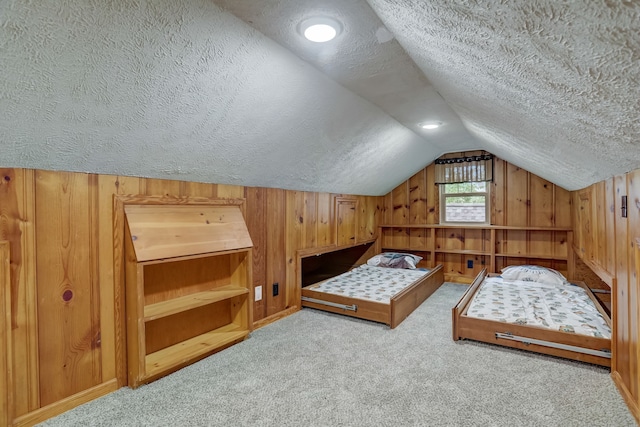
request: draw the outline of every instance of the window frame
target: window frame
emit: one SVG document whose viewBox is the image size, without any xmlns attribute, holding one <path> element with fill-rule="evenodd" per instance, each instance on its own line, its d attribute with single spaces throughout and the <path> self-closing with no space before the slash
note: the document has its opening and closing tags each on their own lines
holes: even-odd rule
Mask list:
<svg viewBox="0 0 640 427">
<path fill-rule="evenodd" d="M 446 193 L 445 190 L 447 184 L 439 184 L 439 190 L 440 224 L 449 225 L 477 225 L 479 226 L 491 224 L 490 212 L 490 194 L 491 188 L 490 181 L 485 181 L 486 191 L 482 192 L 458 193 Z M 467 196 L 485 196 L 485 222 L 453 221 L 446 221 L 446 197 L 464 197 Z M 458 183 L 449 183 L 452 184 L 474 184 L 477 182 L 468 181 Z"/>
</svg>

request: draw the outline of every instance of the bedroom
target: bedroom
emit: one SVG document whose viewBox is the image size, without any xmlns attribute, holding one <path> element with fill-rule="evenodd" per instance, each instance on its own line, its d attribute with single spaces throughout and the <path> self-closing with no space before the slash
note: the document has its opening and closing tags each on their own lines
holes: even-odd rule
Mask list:
<svg viewBox="0 0 640 427">
<path fill-rule="evenodd" d="M 585 133 L 564 121 L 554 124 L 544 137 L 516 139 L 499 150 L 501 139 L 458 146 L 452 135 L 424 137 L 427 141 L 444 138 L 437 147 L 422 149 L 424 140 L 369 104 L 337 87 L 321 73 L 305 68 L 307 74 L 291 75 L 304 64 L 244 23 L 207 2 L 156 9 L 133 2 L 95 12 L 93 3 L 78 13 L 69 5 L 10 2 L 2 5 L 2 75 L 8 77 L 1 90 L 3 110 L 0 201 L 0 234 L 9 244 L 11 271 L 9 283 L 3 283 L 4 304 L 10 304 L 11 319 L 1 324 L 3 345 L 12 337 L 10 358 L 5 347 L 0 362 L 13 363 L 10 417 L 28 424 L 127 384 L 123 338 L 123 294 L 117 294 L 118 269 L 114 266 L 113 195 L 133 195 L 246 199 L 246 220 L 253 244 L 253 288 L 261 287 L 263 298 L 252 305 L 255 328 L 297 311 L 300 292 L 296 284 L 296 251 L 338 244 L 338 235 L 364 242 L 376 238 L 380 224 L 438 224 L 437 192 L 431 180 L 433 160 L 445 152 L 462 152 L 482 148 L 496 155 L 496 177 L 492 185 L 491 220 L 496 225 L 571 227 L 577 274 L 591 285 L 618 290 L 612 309 L 617 330 L 612 375 L 631 410 L 638 419 L 638 306 L 634 239 L 640 236 L 637 148 L 637 63 L 619 67 L 617 89 L 600 88 L 600 97 L 612 90 L 609 113 L 592 118 L 595 123 L 617 114 L 614 130 L 605 123 L 597 130 L 582 122 L 594 134 L 575 147 Z M 190 51 L 170 50 L 197 34 L 201 12 L 240 41 L 220 51 L 212 48 L 207 54 L 230 65 L 211 89 L 203 79 L 217 74 L 187 55 Z M 467 256 L 441 253 L 447 276 L 471 280 L 482 264 L 482 255 L 468 268 Z M 392 137 L 407 145 L 410 159 L 375 153 Z M 269 51 L 271 65 L 285 64 L 266 73 L 264 83 L 259 83 L 260 63 L 241 54 L 247 50 L 261 61 Z M 145 22 L 167 23 L 173 13 L 193 25 L 154 31 Z M 217 93 L 229 102 L 207 114 L 200 108 Z M 528 111 L 512 104 L 507 119 L 519 124 Z M 136 44 L 125 43 L 132 34 L 142 54 L 135 63 L 124 58 Z M 637 33 L 627 26 L 628 50 L 637 55 Z M 503 135 L 491 116 L 482 136 Z M 317 118 L 309 116 L 303 107 L 318 102 Z M 583 185 L 573 185 L 564 175 L 587 177 Z M 249 142 L 240 150 L 233 147 L 233 134 Z M 295 98 L 310 85 L 319 88 L 310 97 Z M 350 210 L 353 205 L 357 222 L 340 221 Z M 194 89 L 201 89 L 206 96 L 187 102 Z M 262 104 L 265 110 L 254 116 L 250 101 Z M 187 82 L 176 73 L 187 70 L 194 79 Z M 633 3 L 626 3 L 631 17 L 638 15 Z M 474 117 L 466 124 L 474 129 L 482 121 Z M 627 196 L 626 217 L 622 217 L 622 196 Z M 346 106 L 331 114 L 336 99 Z M 588 94 L 570 99 L 588 104 Z M 308 140 L 322 141 L 326 146 L 301 144 Z M 382 2 L 369 2 L 382 15 Z M 576 132 L 573 140 L 559 126 Z M 568 122 L 576 117 L 557 110 Z M 601 65 L 596 71 L 611 72 L 609 66 Z M 178 103 L 184 116 L 169 106 Z M 304 122 L 311 130 L 290 125 Z M 464 240 L 474 241 L 473 229 Z M 291 90 L 268 90 L 270 85 Z M 389 13 L 384 23 L 393 27 Z M 247 98 L 238 101 L 235 90 Z M 562 140 L 549 138 L 557 131 Z M 199 65 L 210 74 L 197 73 Z M 359 113 L 345 114 L 353 106 Z"/>
</svg>

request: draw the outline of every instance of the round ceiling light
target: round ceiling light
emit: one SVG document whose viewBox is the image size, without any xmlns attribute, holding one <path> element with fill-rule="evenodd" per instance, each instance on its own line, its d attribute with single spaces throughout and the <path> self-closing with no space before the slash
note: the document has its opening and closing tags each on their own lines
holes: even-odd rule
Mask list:
<svg viewBox="0 0 640 427">
<path fill-rule="evenodd" d="M 310 41 L 320 43 L 329 41 L 335 38 L 341 32 L 341 27 L 338 21 L 331 18 L 323 17 L 316 17 L 304 20 L 300 25 L 299 30 L 304 37 Z"/>
<path fill-rule="evenodd" d="M 420 125 L 423 129 L 432 130 L 437 128 L 441 126 L 442 124 L 442 122 L 424 122 L 426 123 L 421 123 Z"/>
</svg>

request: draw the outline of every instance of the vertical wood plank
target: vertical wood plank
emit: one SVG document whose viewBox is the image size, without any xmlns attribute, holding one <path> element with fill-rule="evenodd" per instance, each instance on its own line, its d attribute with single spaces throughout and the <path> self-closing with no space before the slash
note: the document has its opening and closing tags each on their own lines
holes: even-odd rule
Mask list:
<svg viewBox="0 0 640 427">
<path fill-rule="evenodd" d="M 506 225 L 515 226 L 527 226 L 529 218 L 529 203 L 530 205 L 529 195 L 528 172 L 525 170 L 511 164 L 507 164 L 506 173 L 505 187 L 507 191 L 507 196 L 505 201 L 506 209 Z"/>
<path fill-rule="evenodd" d="M 336 197 L 336 203 L 335 207 L 336 215 L 336 243 L 338 246 L 351 245 L 355 244 L 357 224 L 356 223 L 357 199 L 350 197 Z"/>
<path fill-rule="evenodd" d="M 570 228 L 572 225 L 571 213 L 572 209 L 571 192 L 568 191 L 558 186 L 554 186 L 554 213 L 553 211 L 554 219 L 553 225 L 557 227 Z"/>
<path fill-rule="evenodd" d="M 95 370 L 99 336 L 95 335 L 99 328 L 92 313 L 93 295 L 91 260 L 91 243 L 87 238 L 91 232 L 90 194 L 87 175 L 81 174 L 38 171 L 36 182 L 36 243 L 37 273 L 40 386 L 41 405 L 50 404 L 101 383 L 101 373 Z"/>
<path fill-rule="evenodd" d="M 427 224 L 428 207 L 426 169 L 423 169 L 409 179 L 409 224 Z M 427 246 L 426 238 L 427 230 L 420 228 L 415 229 L 409 229 L 409 248 L 416 250 L 425 250 Z"/>
<path fill-rule="evenodd" d="M 616 232 L 615 236 L 616 248 L 616 279 L 614 302 L 615 315 L 614 320 L 615 349 L 613 367 L 619 374 L 626 388 L 631 391 L 631 383 L 638 380 L 630 377 L 630 334 L 629 325 L 631 321 L 630 316 L 630 307 L 631 301 L 629 300 L 630 286 L 628 263 L 628 244 L 629 240 L 628 229 L 628 219 L 620 217 L 621 197 L 628 194 L 626 176 L 620 175 L 615 177 L 615 203 L 616 221 L 615 226 Z"/>
<path fill-rule="evenodd" d="M 359 197 L 357 202 L 358 212 L 356 220 L 358 227 L 358 234 L 356 238 L 357 243 L 374 238 L 377 232 L 377 228 L 379 221 L 379 208 L 378 197 L 372 196 L 367 196 L 365 197 Z M 318 246 L 324 246 L 319 244 Z"/>
<path fill-rule="evenodd" d="M 282 290 L 279 296 L 272 297 L 272 283 L 279 283 L 281 287 L 287 286 L 286 293 L 294 293 L 288 287 L 297 287 L 296 283 L 292 284 L 287 281 L 287 251 L 286 222 L 282 219 L 286 217 L 286 198 L 284 190 L 276 189 L 267 189 L 266 201 L 266 286 L 263 292 L 267 306 L 265 315 L 268 316 L 279 312 L 285 309 L 287 301 Z"/>
<path fill-rule="evenodd" d="M 605 224 L 606 229 L 605 233 L 606 239 L 606 258 L 602 265 L 611 275 L 616 276 L 615 244 L 615 238 L 611 238 L 615 235 L 615 189 L 614 178 L 611 178 L 605 181 L 605 193 L 606 203 L 605 201 L 606 208 L 605 213 L 606 217 Z"/>
<path fill-rule="evenodd" d="M 245 198 L 244 192 L 246 187 L 241 186 L 231 185 L 217 184 L 217 198 Z"/>
<path fill-rule="evenodd" d="M 98 231 L 99 225 L 99 197 L 98 176 L 94 174 L 87 175 L 88 191 L 88 220 L 89 234 L 87 237 L 89 248 L 89 280 L 86 284 L 89 288 L 89 310 L 91 321 L 90 337 L 94 337 L 94 341 L 91 343 L 94 381 L 96 385 L 101 383 L 103 378 L 102 359 L 101 318 L 100 293 L 100 267 L 99 235 Z M 112 286 L 112 282 L 109 282 L 109 286 Z"/>
<path fill-rule="evenodd" d="M 40 400 L 38 354 L 38 334 L 36 272 L 35 213 L 35 171 L 22 169 L 0 169 L 0 239 L 10 241 L 11 276 L 10 302 L 11 306 L 11 323 L 13 347 L 13 416 L 18 417 L 40 408 Z"/>
<path fill-rule="evenodd" d="M 316 247 L 317 243 L 317 193 L 307 192 L 303 192 L 303 206 L 304 204 L 303 215 L 304 220 L 303 227 L 303 231 L 304 247 L 308 248 L 312 247 Z"/>
<path fill-rule="evenodd" d="M 142 190 L 142 194 L 152 196 L 150 195 L 161 196 L 172 196 L 176 197 L 181 195 L 181 188 L 180 181 L 161 179 L 147 178 L 141 180 L 140 190 Z"/>
<path fill-rule="evenodd" d="M 116 375 L 118 387 L 122 387 L 128 384 L 127 355 L 127 343 L 126 295 L 124 271 L 125 259 L 125 222 L 123 205 L 118 199 L 114 198 L 112 212 L 113 217 L 112 228 L 113 237 L 112 241 L 113 251 L 114 284 L 113 289 L 114 294 L 115 338 Z M 115 182 L 112 196 L 137 195 L 142 194 L 145 180 L 141 178 L 118 176 Z M 105 193 L 110 192 L 105 187 Z"/>
<path fill-rule="evenodd" d="M 533 174 L 529 174 L 530 189 L 529 216 L 530 218 L 528 226 L 552 227 L 555 223 L 554 192 L 554 185 L 550 182 L 539 177 Z"/>
<path fill-rule="evenodd" d="M 498 225 L 507 225 L 506 216 L 506 162 L 503 160 L 498 158 L 494 158 L 494 179 L 491 185 L 491 192 L 490 196 L 491 202 L 491 224 Z"/>
<path fill-rule="evenodd" d="M 216 198 L 217 196 L 217 190 L 216 185 L 207 183 L 191 182 L 181 182 L 181 196 L 195 197 Z"/>
<path fill-rule="evenodd" d="M 285 231 L 286 265 L 286 282 L 288 286 L 286 298 L 286 307 L 299 306 L 301 290 L 297 285 L 298 281 L 297 260 L 297 251 L 304 248 L 303 232 L 304 216 L 304 201 L 302 192 L 292 191 L 286 191 Z"/>
<path fill-rule="evenodd" d="M 12 413 L 13 405 L 13 381 L 12 356 L 11 323 L 11 305 L 10 296 L 11 292 L 10 271 L 10 242 L 2 240 L 0 243 L 0 307 L 2 310 L 0 313 L 0 388 L 3 392 L 0 395 L 0 424 L 8 426 L 12 424 L 13 417 Z"/>
<path fill-rule="evenodd" d="M 251 302 L 253 305 L 253 317 L 254 321 L 260 320 L 266 316 L 266 308 L 265 297 L 267 292 L 266 277 L 266 189 L 258 187 L 246 187 L 246 202 L 247 208 L 246 221 L 247 227 L 253 243 L 252 272 L 252 295 Z M 259 302 L 255 300 L 255 289 L 262 285 L 262 298 Z"/>
<path fill-rule="evenodd" d="M 594 222 L 594 237 L 595 243 L 594 256 L 594 260 L 598 265 L 603 265 L 603 261 L 607 258 L 606 251 L 607 246 L 606 243 L 607 238 L 605 234 L 606 230 L 606 209 L 605 184 L 604 181 L 593 185 L 595 198 L 594 203 L 595 206 L 593 224 Z"/>
<path fill-rule="evenodd" d="M 392 204 L 389 208 L 391 212 L 390 223 L 401 225 L 409 224 L 409 220 L 408 181 L 406 181 L 393 190 L 392 191 Z M 392 237 L 392 243 L 394 247 L 403 248 L 408 248 L 409 246 L 410 230 L 405 228 L 396 228 L 391 231 Z"/>
<path fill-rule="evenodd" d="M 393 192 L 391 192 L 384 196 L 384 203 L 382 211 L 383 224 L 392 224 L 392 219 L 393 221 L 392 214 L 393 210 L 391 208 L 393 205 Z"/>
<path fill-rule="evenodd" d="M 555 201 L 553 184 L 533 174 L 529 174 L 529 180 L 530 186 L 529 191 L 530 195 L 529 212 L 529 226 L 551 227 L 554 226 L 555 216 L 554 201 Z M 551 232 L 531 232 L 527 234 L 528 246 L 527 253 L 546 255 L 550 255 L 554 254 L 554 242 Z"/>
<path fill-rule="evenodd" d="M 629 239 L 626 244 L 628 252 L 627 257 L 629 288 L 628 295 L 629 307 L 628 305 L 629 337 L 629 375 L 631 383 L 629 389 L 632 394 L 636 398 L 636 402 L 640 402 L 639 389 L 639 385 L 638 366 L 640 354 L 638 353 L 639 325 L 639 312 L 640 296 L 638 288 L 638 273 L 636 269 L 635 258 L 635 253 L 636 237 L 640 237 L 640 170 L 636 170 L 626 174 L 627 179 L 628 203 L 628 219 L 627 217 Z"/>
<path fill-rule="evenodd" d="M 331 220 L 332 203 L 333 201 L 330 193 L 318 193 L 317 204 L 317 245 L 320 247 L 331 245 L 332 243 L 333 230 Z"/>
<path fill-rule="evenodd" d="M 435 182 L 435 163 L 432 163 L 425 168 L 425 185 L 426 189 L 425 193 L 427 202 L 426 205 L 427 214 L 425 219 L 425 223 L 430 224 L 440 224 L 440 209 L 439 211 L 440 199 L 439 186 Z"/>
</svg>

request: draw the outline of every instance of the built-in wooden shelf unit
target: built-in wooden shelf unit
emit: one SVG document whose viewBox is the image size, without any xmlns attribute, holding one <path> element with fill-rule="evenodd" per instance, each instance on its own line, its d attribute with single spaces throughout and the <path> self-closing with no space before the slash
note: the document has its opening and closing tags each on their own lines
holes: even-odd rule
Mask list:
<svg viewBox="0 0 640 427">
<path fill-rule="evenodd" d="M 160 205 L 128 204 L 124 206 L 126 221 L 125 254 L 125 275 L 127 328 L 128 383 L 134 388 L 145 382 L 151 381 L 245 339 L 252 329 L 251 272 L 252 243 L 240 207 L 243 201 L 222 199 L 207 205 Z"/>
<path fill-rule="evenodd" d="M 571 228 L 483 225 L 447 225 L 431 224 L 409 225 L 391 225 L 381 225 L 379 231 L 381 250 L 417 252 L 422 255 L 426 264 L 432 267 L 441 263 L 446 263 L 451 257 L 457 260 L 451 264 L 462 264 L 461 257 L 476 257 L 480 262 L 476 269 L 486 268 L 490 272 L 498 272 L 507 265 L 528 263 L 547 264 L 572 277 L 574 266 L 572 240 L 572 232 Z M 470 272 L 471 278 L 479 271 Z"/>
</svg>

